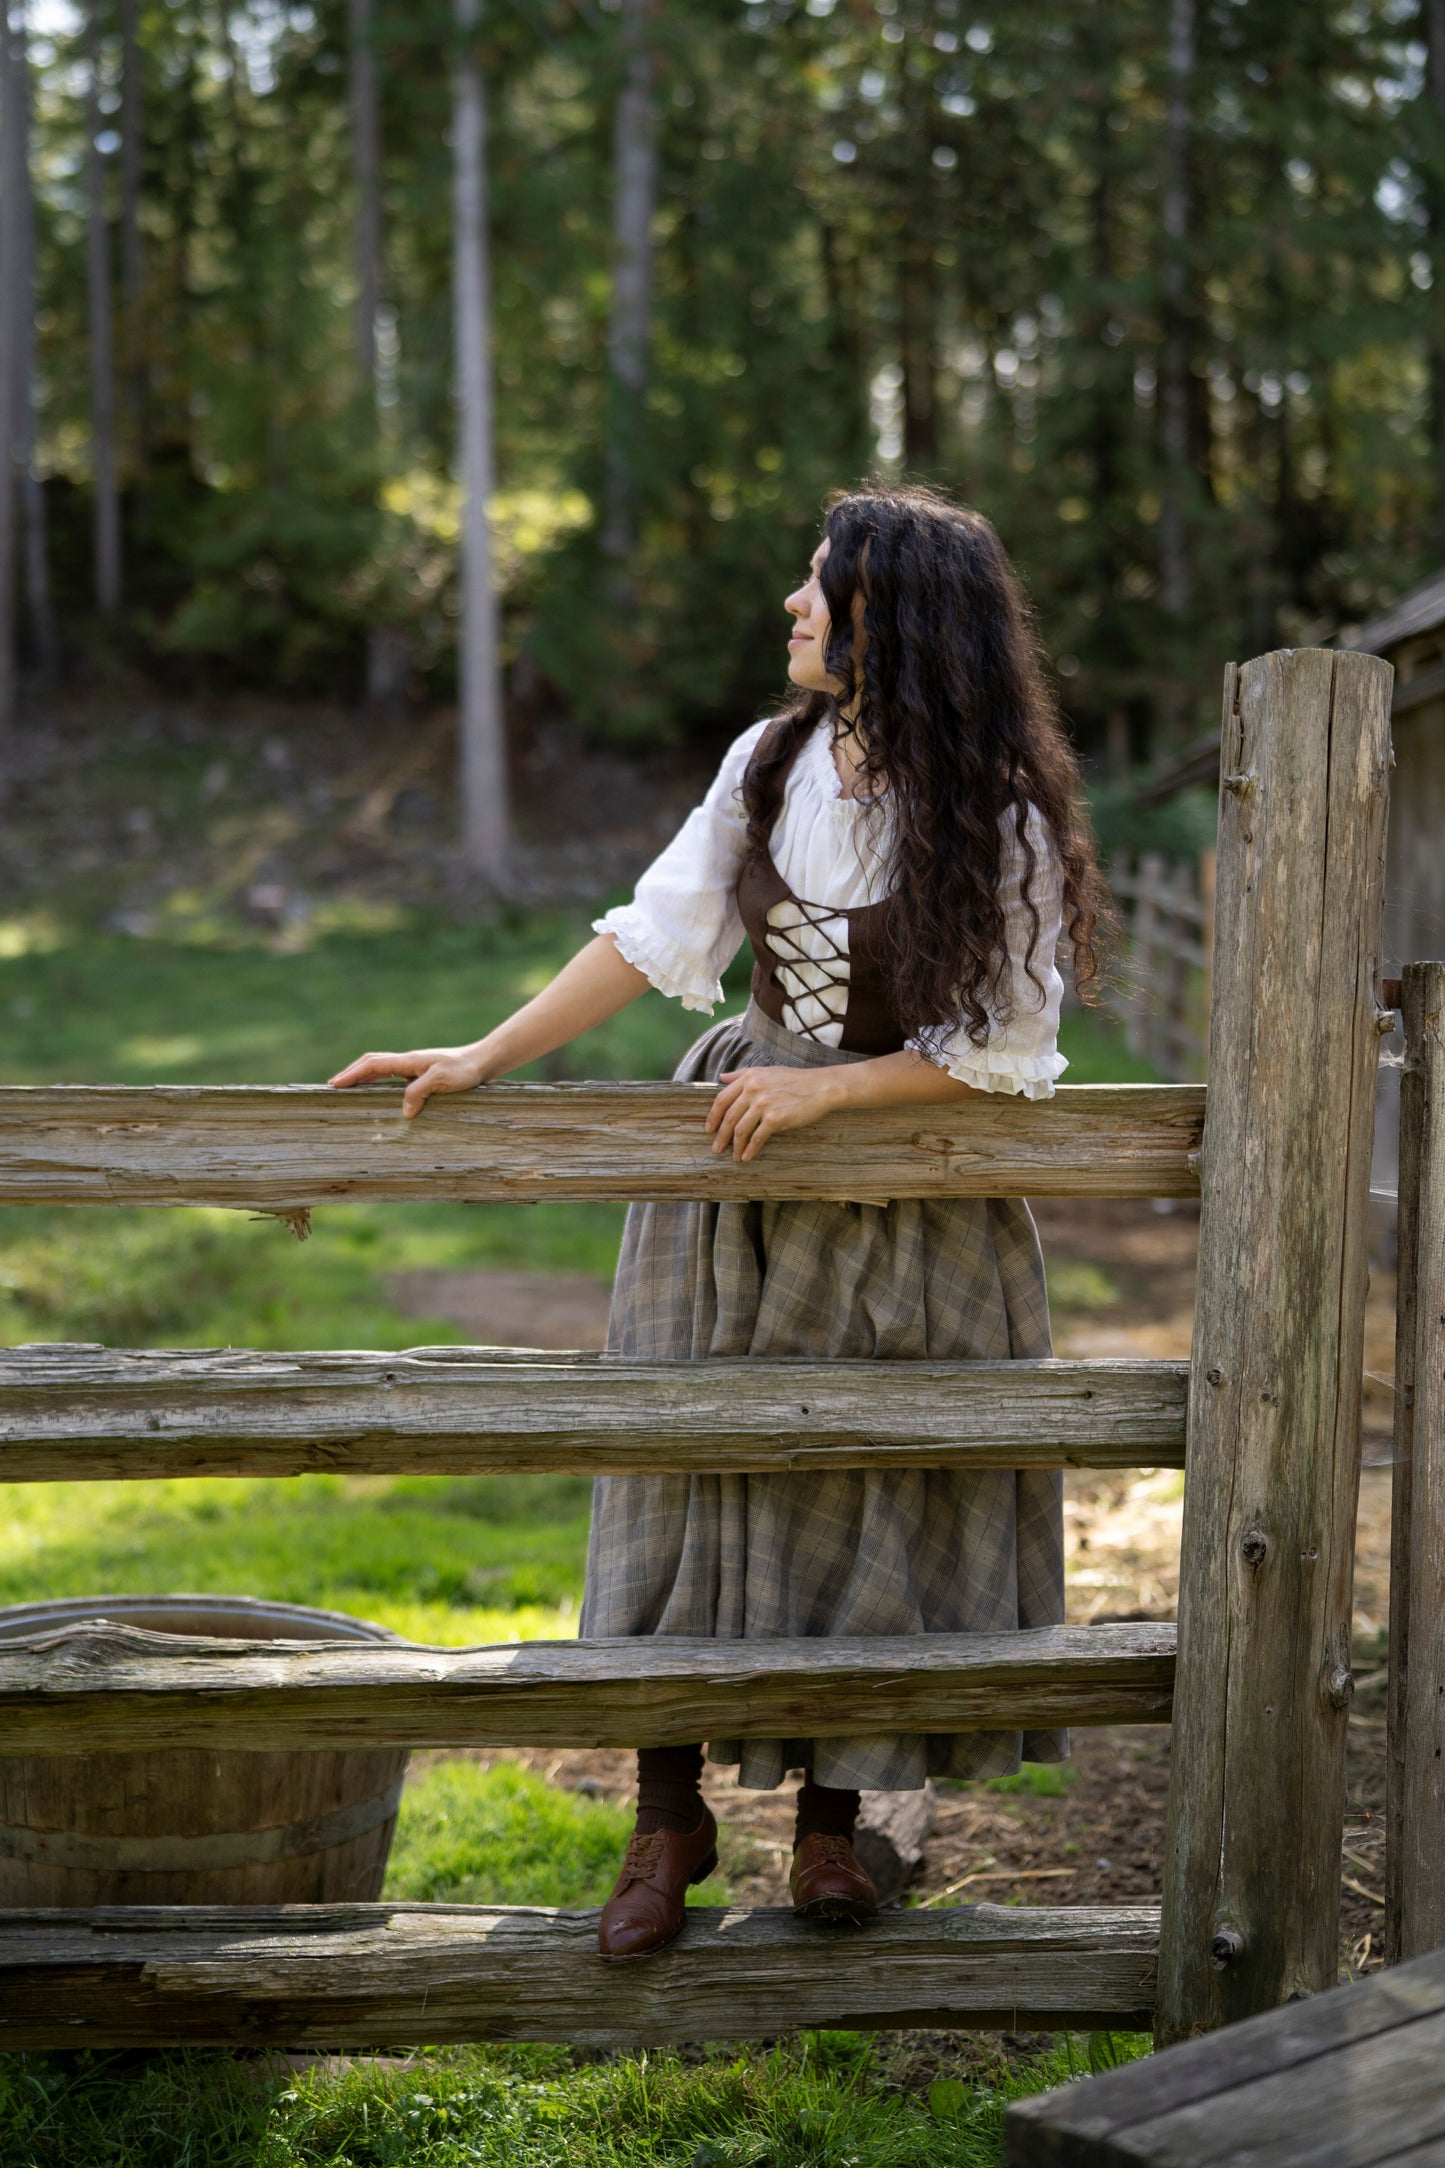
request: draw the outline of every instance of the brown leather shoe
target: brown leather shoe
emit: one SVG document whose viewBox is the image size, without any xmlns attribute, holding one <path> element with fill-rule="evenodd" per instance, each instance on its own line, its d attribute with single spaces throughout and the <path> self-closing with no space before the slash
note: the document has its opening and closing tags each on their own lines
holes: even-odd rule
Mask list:
<svg viewBox="0 0 1445 2168">
<path fill-rule="evenodd" d="M 599 1950 L 604 1960 L 615 1963 L 635 1960 L 656 1952 L 676 1940 L 685 1922 L 685 1890 L 711 1873 L 717 1866 L 717 1826 L 711 1811 L 704 1805 L 698 1829 L 686 1834 L 664 1829 L 645 1836 L 633 1833 L 620 1875 L 602 1911 L 599 1926 Z"/>
<path fill-rule="evenodd" d="M 795 1850 L 790 1882 L 795 1915 L 806 1919 L 849 1920 L 856 1924 L 877 1913 L 879 1901 L 874 1884 L 857 1860 L 849 1839 L 837 1835 L 811 1834 L 803 1838 Z"/>
</svg>

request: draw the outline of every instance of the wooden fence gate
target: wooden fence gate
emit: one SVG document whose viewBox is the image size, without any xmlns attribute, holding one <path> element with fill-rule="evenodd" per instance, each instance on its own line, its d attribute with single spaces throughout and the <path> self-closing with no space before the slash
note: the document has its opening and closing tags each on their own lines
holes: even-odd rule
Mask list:
<svg viewBox="0 0 1445 2168">
<path fill-rule="evenodd" d="M 92 1624 L 0 1646 L 0 1755 L 135 1749 L 668 1743 L 715 1735 L 845 1734 L 878 1722 L 901 1731 L 1175 1721 L 1162 1925 L 1155 1907 L 904 1909 L 844 1937 L 776 1911 L 697 1911 L 674 1948 L 620 1973 L 599 1962 L 593 1914 L 420 1904 L 0 1913 L 0 2046 L 258 2043 L 353 2046 L 491 2038 L 631 2044 L 761 2035 L 808 2025 L 1147 2026 L 1168 2039 L 1332 1983 L 1335 1967 L 1373 1079 L 1380 1018 L 1378 967 L 1390 670 L 1374 657 L 1306 650 L 1271 654 L 1226 674 L 1211 1083 L 1203 1086 L 1062 1087 L 1050 1103 L 982 1095 L 957 1106 L 832 1117 L 741 1169 L 706 1148 L 703 1086 L 492 1086 L 402 1122 L 394 1090 L 41 1088 L 0 1092 L 0 1202 L 206 1204 L 294 1215 L 332 1198 L 772 1198 L 814 1196 L 1203 1196 L 1199 1287 L 1192 1361 L 660 1363 L 449 1348 L 394 1355 L 128 1352 L 31 1346 L 0 1357 L 0 1478 L 25 1480 L 351 1471 L 732 1471 L 887 1466 L 1178 1465 L 1187 1462 L 1180 1636 L 1164 1624 L 1068 1626 L 1010 1634 L 767 1641 L 664 1639 L 473 1648 L 221 1643 Z"/>
</svg>

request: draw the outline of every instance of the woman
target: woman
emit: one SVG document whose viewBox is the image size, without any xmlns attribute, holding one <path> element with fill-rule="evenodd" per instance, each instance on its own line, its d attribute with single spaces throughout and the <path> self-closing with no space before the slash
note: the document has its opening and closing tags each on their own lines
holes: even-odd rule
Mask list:
<svg viewBox="0 0 1445 2168">
<path fill-rule="evenodd" d="M 331 1082 L 408 1077 L 403 1110 L 501 1076 L 599 1024 L 651 987 L 709 1013 L 746 930 L 757 958 L 748 1013 L 712 1026 L 675 1073 L 719 1085 L 705 1121 L 716 1151 L 750 1163 L 775 1136 L 842 1107 L 951 1104 L 978 1090 L 1050 1097 L 1059 1072 L 1057 941 L 1067 928 L 1079 981 L 1092 977 L 1100 882 L 1077 810 L 1077 770 L 1042 685 L 1020 585 L 989 522 L 930 490 L 882 487 L 837 496 L 805 582 L 787 599 L 792 703 L 733 744 L 708 795 L 623 906 L 595 922 L 597 936 L 538 997 L 476 1045 L 363 1056 Z M 831 1475 L 615 1476 L 596 1485 L 581 1631 L 587 1636 L 670 1634 L 743 1637 L 993 1631 L 1058 1623 L 1063 1609 L 1060 1485 L 1055 1471 L 845 1470 Z M 1039 1357 L 1051 1352 L 1043 1270 L 1035 1230 L 1022 1200 L 634 1205 L 626 1222 L 608 1348 L 627 1359 L 833 1356 L 889 1359 Z M 769 1789 L 800 1767 L 792 1894 L 802 1916 L 859 1920 L 878 1902 L 850 1846 L 861 1789 L 915 1789 L 931 1774 L 980 1778 L 1067 1754 L 1065 1734 L 984 1732 L 924 1737 L 874 1732 L 846 1738 L 709 1742 L 712 1760 L 738 1764 L 741 1784 Z M 686 1888 L 716 1865 L 716 1824 L 701 1795 L 702 1746 L 642 1750 L 636 1832 L 600 1925 L 600 1950 L 614 1962 L 648 1955 L 682 1931 Z"/>
</svg>

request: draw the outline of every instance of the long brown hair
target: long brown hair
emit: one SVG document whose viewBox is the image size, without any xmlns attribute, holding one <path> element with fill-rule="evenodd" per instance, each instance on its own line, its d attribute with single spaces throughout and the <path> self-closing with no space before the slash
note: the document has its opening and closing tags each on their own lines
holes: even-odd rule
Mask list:
<svg viewBox="0 0 1445 2168">
<path fill-rule="evenodd" d="M 1040 813 L 1062 869 L 1064 926 L 1072 946 L 1074 981 L 1082 991 L 1098 976 L 1097 933 L 1108 903 L 1080 802 L 1078 768 L 1041 670 L 1033 617 L 1021 583 L 990 521 L 929 488 L 900 484 L 839 493 L 828 502 L 823 528 L 830 544 L 819 574 L 832 623 L 825 666 L 842 691 L 802 695 L 785 710 L 751 761 L 742 786 L 750 849 L 762 852 L 776 820 L 788 771 L 809 732 L 827 717 L 837 738 L 855 732 L 860 748 L 859 794 L 888 790 L 893 817 L 888 869 L 890 965 L 896 1011 L 917 1025 L 962 1025 L 976 1046 L 1010 1018 L 1005 923 L 1000 894 L 1004 824 L 1010 822 L 1023 858 L 1023 900 L 1033 922 L 1025 969 L 1043 993 L 1035 958 L 1041 922 L 1032 892 L 1038 857 L 1027 832 L 1030 805 Z M 853 603 L 861 590 L 865 636 L 861 658 L 854 656 Z M 856 722 L 843 718 L 856 698 Z"/>
</svg>

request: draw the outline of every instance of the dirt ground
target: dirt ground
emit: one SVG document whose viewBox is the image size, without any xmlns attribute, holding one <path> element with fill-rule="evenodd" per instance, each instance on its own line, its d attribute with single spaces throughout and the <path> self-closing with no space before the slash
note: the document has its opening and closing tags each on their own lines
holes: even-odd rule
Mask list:
<svg viewBox="0 0 1445 2168">
<path fill-rule="evenodd" d="M 1168 1768 L 1167 1727 L 1117 1727 L 1074 1732 L 1073 1758 L 1059 1796 L 996 1792 L 985 1786 L 941 1786 L 936 1823 L 912 1894 L 924 1900 L 1086 1904 L 1145 1901 L 1159 1892 Z M 1057 1354 L 1187 1357 L 1190 1343 L 1199 1211 L 1189 1204 L 1044 1200 L 1034 1206 L 1051 1280 Z M 1347 1826 L 1342 1878 L 1341 1964 L 1356 1973 L 1377 1967 L 1383 1906 L 1384 1712 L 1382 1640 L 1388 1602 L 1394 1286 L 1391 1274 L 1375 1269 L 1368 1299 L 1363 1415 L 1365 1464 L 1358 1521 L 1355 1620 L 1356 1701 L 1351 1715 Z M 1073 1471 L 1066 1478 L 1068 1617 L 1074 1622 L 1172 1617 L 1177 1600 L 1182 1478 L 1178 1470 L 1132 1473 Z M 491 1273 L 408 1276 L 393 1292 L 419 1314 L 450 1316 L 480 1342 L 601 1346 L 606 1323 L 607 1289 L 571 1276 L 553 1291 L 538 1277 Z M 740 1791 L 728 1770 L 709 1769 L 705 1786 L 725 1831 L 722 1863 L 739 1902 L 785 1903 L 792 1822 L 792 1785 L 772 1794 Z M 522 1756 L 554 1782 L 622 1800 L 631 1795 L 632 1759 L 623 1752 L 580 1751 Z"/>
</svg>

